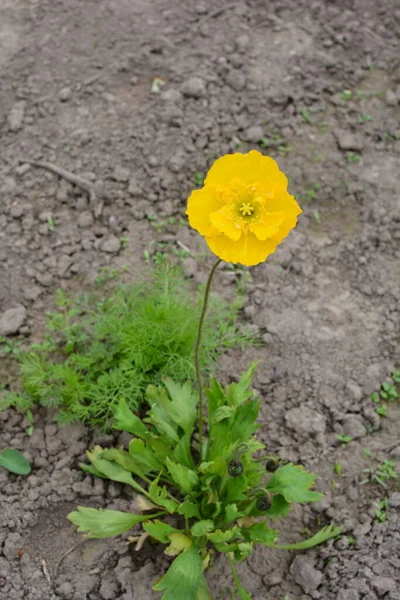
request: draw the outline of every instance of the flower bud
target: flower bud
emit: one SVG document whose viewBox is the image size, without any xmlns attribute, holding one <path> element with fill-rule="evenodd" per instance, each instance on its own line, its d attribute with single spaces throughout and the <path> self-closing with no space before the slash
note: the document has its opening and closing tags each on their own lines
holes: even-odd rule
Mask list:
<svg viewBox="0 0 400 600">
<path fill-rule="evenodd" d="M 271 507 L 271 502 L 269 497 L 265 495 L 266 496 L 262 496 L 257 499 L 256 506 L 257 510 L 262 511 L 266 511 L 270 509 Z"/>
<path fill-rule="evenodd" d="M 272 473 L 276 471 L 279 466 L 279 460 L 277 459 L 269 459 L 266 463 L 265 465 L 266 471 Z"/>
<path fill-rule="evenodd" d="M 236 477 L 241 476 L 244 470 L 244 466 L 243 463 L 239 460 L 238 459 L 234 459 L 228 463 L 228 472 L 231 477 Z"/>
</svg>

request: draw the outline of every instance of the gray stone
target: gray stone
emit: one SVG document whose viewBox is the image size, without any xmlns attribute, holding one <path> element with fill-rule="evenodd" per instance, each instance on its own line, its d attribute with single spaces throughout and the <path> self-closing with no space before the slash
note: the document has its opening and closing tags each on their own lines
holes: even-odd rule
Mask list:
<svg viewBox="0 0 400 600">
<path fill-rule="evenodd" d="M 236 39 L 236 47 L 238 52 L 245 52 L 249 45 L 250 41 L 250 37 L 246 34 L 240 34 Z"/>
<path fill-rule="evenodd" d="M 53 216 L 51 211 L 42 211 L 38 216 L 39 221 L 42 223 L 49 223 L 49 220 L 53 219 Z"/>
<path fill-rule="evenodd" d="M 309 434 L 324 433 L 326 428 L 326 420 L 324 416 L 312 409 L 305 407 L 298 407 L 289 410 L 285 416 L 286 424 L 295 431 L 302 434 Z"/>
<path fill-rule="evenodd" d="M 243 140 L 250 142 L 255 143 L 259 142 L 262 137 L 264 136 L 264 132 L 263 127 L 258 125 L 256 125 L 249 127 L 244 133 Z"/>
<path fill-rule="evenodd" d="M 71 583 L 67 581 L 58 586 L 56 590 L 58 595 L 59 595 L 66 600 L 72 600 L 74 596 L 74 589 Z"/>
<path fill-rule="evenodd" d="M 7 120 L 10 131 L 15 132 L 22 128 L 25 110 L 26 105 L 25 101 L 18 101 L 12 107 Z"/>
<path fill-rule="evenodd" d="M 355 415 L 351 415 L 345 419 L 342 425 L 344 434 L 348 435 L 352 437 L 352 439 L 357 439 L 365 436 L 367 432 L 362 420 L 359 416 Z"/>
<path fill-rule="evenodd" d="M 350 397 L 355 401 L 358 402 L 362 399 L 362 391 L 361 389 L 356 383 L 349 381 L 346 386 L 348 392 Z"/>
<path fill-rule="evenodd" d="M 236 69 L 231 69 L 228 73 L 226 77 L 226 82 L 233 90 L 237 91 L 241 91 L 245 88 L 246 84 L 246 78 L 244 74 L 240 70 Z"/>
<path fill-rule="evenodd" d="M 60 101 L 65 102 L 71 100 L 72 96 L 72 92 L 71 88 L 67 87 L 65 87 L 61 89 L 59 93 L 59 97 Z"/>
<path fill-rule="evenodd" d="M 339 130 L 335 132 L 335 136 L 337 140 L 338 145 L 341 150 L 348 151 L 352 150 L 353 151 L 361 151 L 363 147 L 363 142 L 361 136 L 357 134 L 345 131 Z"/>
<path fill-rule="evenodd" d="M 121 242 L 116 236 L 110 235 L 112 236 L 107 237 L 102 243 L 100 247 L 103 252 L 110 253 L 118 253 L 121 248 Z"/>
<path fill-rule="evenodd" d="M 51 273 L 47 272 L 43 272 L 43 273 L 38 272 L 36 273 L 35 274 L 35 278 L 39 283 L 45 287 L 49 287 L 51 286 L 53 281 L 53 277 Z"/>
<path fill-rule="evenodd" d="M 3 551 L 3 555 L 4 555 L 6 559 L 10 561 L 14 559 L 18 559 L 18 551 L 22 549 L 24 544 L 23 538 L 19 533 L 15 532 L 10 532 L 4 543 Z"/>
<path fill-rule="evenodd" d="M 196 261 L 191 257 L 186 257 L 182 262 L 182 270 L 186 277 L 193 277 L 198 269 L 198 267 Z"/>
<path fill-rule="evenodd" d="M 397 586 L 395 580 L 389 577 L 379 576 L 375 576 L 370 581 L 371 587 L 374 589 L 378 596 L 383 596 L 389 592 L 395 591 Z"/>
<path fill-rule="evenodd" d="M 16 181 L 14 177 L 5 177 L 3 182 L 2 189 L 3 194 L 13 194 L 17 187 L 17 185 Z"/>
<path fill-rule="evenodd" d="M 27 317 L 27 313 L 25 307 L 21 305 L 19 305 L 4 312 L 0 319 L 0 336 L 7 336 L 12 335 L 17 333 L 24 323 Z"/>
<path fill-rule="evenodd" d="M 67 254 L 63 254 L 60 258 L 58 262 L 58 273 L 60 277 L 64 277 L 73 263 L 73 258 Z"/>
<path fill-rule="evenodd" d="M 13 204 L 10 210 L 10 216 L 12 216 L 14 218 L 19 218 L 24 214 L 24 210 L 23 206 L 19 203 L 18 202 L 14 204 Z"/>
<path fill-rule="evenodd" d="M 139 185 L 135 179 L 131 178 L 129 181 L 128 193 L 133 197 L 141 195 L 142 191 Z"/>
<path fill-rule="evenodd" d="M 307 594 L 316 590 L 321 583 L 323 577 L 322 573 L 315 568 L 313 558 L 305 555 L 297 555 L 294 559 L 290 567 L 290 571 L 294 580 L 301 588 Z"/>
<path fill-rule="evenodd" d="M 392 89 L 387 89 L 385 96 L 385 100 L 388 106 L 397 106 L 398 100 L 395 91 L 391 90 Z"/>
<path fill-rule="evenodd" d="M 161 93 L 161 99 L 165 101 L 165 102 L 169 102 L 173 104 L 180 104 L 183 100 L 183 96 L 181 92 L 175 89 L 169 89 Z"/>
<path fill-rule="evenodd" d="M 111 579 L 107 578 L 102 580 L 99 592 L 101 597 L 105 600 L 113 600 L 118 598 L 118 584 Z"/>
<path fill-rule="evenodd" d="M 129 169 L 120 166 L 116 166 L 114 170 L 113 175 L 113 179 L 120 182 L 124 183 L 129 181 L 130 176 L 130 172 Z"/>
<path fill-rule="evenodd" d="M 27 300 L 34 301 L 40 296 L 42 292 L 41 288 L 35 285 L 33 285 L 29 287 L 24 289 L 23 294 L 24 292 L 24 296 Z"/>
<path fill-rule="evenodd" d="M 389 500 L 389 504 L 391 507 L 398 508 L 400 507 L 400 492 L 394 492 L 390 495 Z"/>
<path fill-rule="evenodd" d="M 207 94 L 206 86 L 204 80 L 199 77 L 193 77 L 184 82 L 182 86 L 182 92 L 184 96 L 198 99 L 206 96 Z"/>
<path fill-rule="evenodd" d="M 86 228 L 91 227 L 94 223 L 94 218 L 91 211 L 84 211 L 79 215 L 78 220 L 78 226 L 82 228 Z"/>
<path fill-rule="evenodd" d="M 360 595 L 358 591 L 353 588 L 349 588 L 351 589 L 343 589 L 339 591 L 337 598 L 337 600 L 358 600 L 360 599 Z"/>
</svg>

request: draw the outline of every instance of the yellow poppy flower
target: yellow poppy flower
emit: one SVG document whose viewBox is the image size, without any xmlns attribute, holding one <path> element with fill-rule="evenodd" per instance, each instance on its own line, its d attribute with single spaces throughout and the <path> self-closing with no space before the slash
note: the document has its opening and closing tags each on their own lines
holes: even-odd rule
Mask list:
<svg viewBox="0 0 400 600">
<path fill-rule="evenodd" d="M 243 264 L 248 266 L 255 265 L 263 261 L 275 251 L 276 247 L 296 225 L 298 215 L 302 212 L 294 197 L 287 192 L 287 179 L 273 159 L 253 150 L 246 154 L 230 154 L 217 159 L 209 171 L 202 189 L 193 191 L 189 198 L 186 212 L 190 225 L 204 237 L 211 251 L 224 261 Z"/>
</svg>

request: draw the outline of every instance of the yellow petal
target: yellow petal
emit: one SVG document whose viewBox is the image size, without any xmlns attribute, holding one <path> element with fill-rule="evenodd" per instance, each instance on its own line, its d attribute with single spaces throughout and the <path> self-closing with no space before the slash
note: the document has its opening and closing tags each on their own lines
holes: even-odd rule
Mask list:
<svg viewBox="0 0 400 600">
<path fill-rule="evenodd" d="M 253 150 L 246 154 L 235 153 L 223 156 L 216 160 L 209 171 L 205 181 L 205 185 L 227 185 L 232 181 L 236 179 L 240 180 L 247 185 L 254 184 L 258 182 L 264 183 L 271 190 L 287 190 L 287 178 L 279 169 L 278 163 L 270 157 L 262 155 L 260 152 Z"/>
<path fill-rule="evenodd" d="M 275 235 L 270 238 L 279 244 L 290 232 L 297 224 L 297 216 L 290 215 L 286 217 L 284 221 Z"/>
<path fill-rule="evenodd" d="M 285 220 L 285 214 L 282 212 L 275 212 L 273 213 L 266 213 L 257 219 L 255 223 L 252 223 L 250 229 L 255 235 L 259 240 L 263 241 L 274 236 L 278 234 L 281 226 Z"/>
<path fill-rule="evenodd" d="M 198 231 L 201 235 L 206 236 L 217 235 L 219 232 L 212 225 L 209 218 L 210 213 L 217 211 L 222 206 L 213 187 L 208 186 L 192 192 L 188 200 L 188 204 L 186 212 L 191 226 Z"/>
<path fill-rule="evenodd" d="M 210 222 L 219 232 L 224 234 L 231 239 L 236 241 L 240 238 L 241 234 L 241 228 L 236 226 L 235 223 L 236 216 L 235 211 L 235 207 L 231 204 L 223 206 L 220 210 L 210 214 Z"/>
<path fill-rule="evenodd" d="M 302 211 L 294 197 L 285 191 L 275 193 L 273 197 L 266 199 L 266 210 L 270 212 L 283 212 L 287 216 L 297 216 L 302 213 Z"/>
<path fill-rule="evenodd" d="M 268 256 L 274 252 L 278 242 L 271 239 L 264 241 L 260 241 L 253 233 L 249 232 L 242 235 L 238 241 L 233 241 L 223 234 L 216 236 L 205 238 L 210 250 L 217 256 L 226 262 L 239 263 L 248 266 L 256 265 L 265 260 Z"/>
</svg>

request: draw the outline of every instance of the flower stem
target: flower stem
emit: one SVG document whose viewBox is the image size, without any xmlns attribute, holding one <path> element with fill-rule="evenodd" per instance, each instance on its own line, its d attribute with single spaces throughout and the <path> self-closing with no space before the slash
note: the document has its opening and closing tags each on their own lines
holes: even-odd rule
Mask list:
<svg viewBox="0 0 400 600">
<path fill-rule="evenodd" d="M 251 600 L 252 596 L 246 592 L 246 591 L 243 587 L 239 578 L 234 561 L 231 556 L 230 553 L 226 553 L 226 556 L 230 565 L 232 571 L 232 575 L 240 598 L 242 600 Z"/>
<path fill-rule="evenodd" d="M 200 463 L 202 460 L 203 432 L 204 410 L 203 387 L 200 369 L 200 347 L 202 331 L 207 308 L 211 285 L 214 274 L 217 268 L 222 261 L 219 258 L 211 269 L 206 285 L 202 310 L 199 322 L 198 331 L 195 348 L 195 368 L 199 391 L 199 417 L 198 421 L 199 433 L 199 443 Z"/>
</svg>

